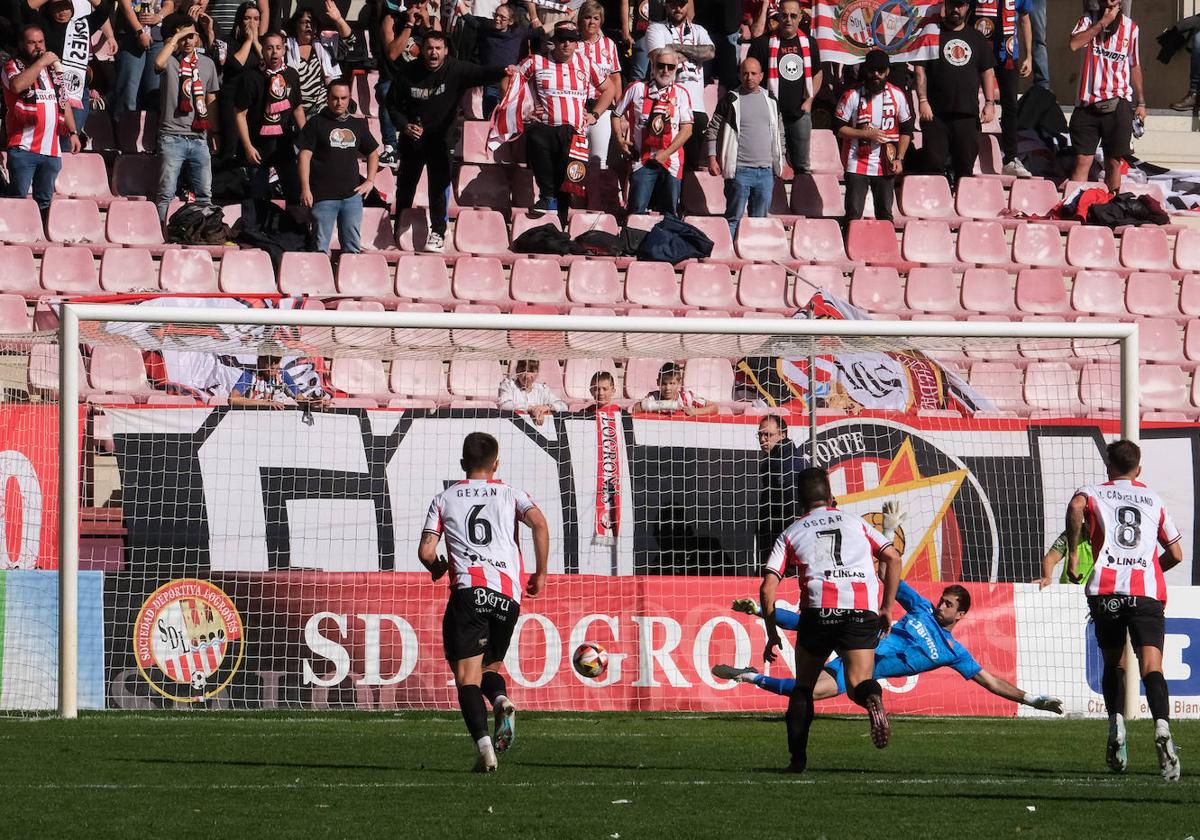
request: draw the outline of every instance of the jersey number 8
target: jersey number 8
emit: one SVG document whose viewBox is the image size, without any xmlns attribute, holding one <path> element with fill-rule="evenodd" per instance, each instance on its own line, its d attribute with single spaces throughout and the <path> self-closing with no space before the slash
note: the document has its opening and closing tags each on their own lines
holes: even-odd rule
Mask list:
<svg viewBox="0 0 1200 840">
<path fill-rule="evenodd" d="M 1119 546 L 1129 549 L 1137 547 L 1141 540 L 1141 513 L 1137 508 L 1125 506 L 1117 509 L 1118 526 L 1115 537 Z"/>
</svg>

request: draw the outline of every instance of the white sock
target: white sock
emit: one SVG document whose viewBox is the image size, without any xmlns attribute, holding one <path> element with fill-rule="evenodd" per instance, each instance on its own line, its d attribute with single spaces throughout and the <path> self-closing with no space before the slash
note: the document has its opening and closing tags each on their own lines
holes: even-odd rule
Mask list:
<svg viewBox="0 0 1200 840">
<path fill-rule="evenodd" d="M 485 754 L 494 750 L 491 737 L 485 735 L 476 741 L 477 749 L 480 754 Z"/>
<path fill-rule="evenodd" d="M 1163 737 L 1170 738 L 1171 736 L 1169 726 L 1169 721 L 1165 719 L 1159 719 L 1155 721 L 1155 729 L 1156 737 Z"/>
<path fill-rule="evenodd" d="M 1110 724 L 1110 728 L 1123 733 L 1125 730 L 1125 722 L 1122 714 L 1113 714 L 1109 716 Z"/>
<path fill-rule="evenodd" d="M 493 704 L 493 708 L 502 708 L 505 704 L 509 702 L 507 697 L 504 695 L 498 695 L 495 700 Z"/>
</svg>

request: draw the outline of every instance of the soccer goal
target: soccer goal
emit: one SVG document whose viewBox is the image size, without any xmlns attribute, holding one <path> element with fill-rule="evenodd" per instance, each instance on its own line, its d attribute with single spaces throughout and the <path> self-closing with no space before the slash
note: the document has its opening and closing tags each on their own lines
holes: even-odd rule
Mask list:
<svg viewBox="0 0 1200 840">
<path fill-rule="evenodd" d="M 532 709 L 763 711 L 779 709 L 779 697 L 712 674 L 715 664 L 762 667 L 762 621 L 730 608 L 735 599 L 753 597 L 771 534 L 762 514 L 772 461 L 757 433 L 783 427 L 800 456 L 830 469 L 840 506 L 878 520 L 884 500 L 900 501 L 907 515 L 895 538 L 911 585 L 933 601 L 948 582 L 967 585 L 974 605 L 954 634 L 986 669 L 1031 690 L 1063 696 L 1070 711 L 1098 714 L 1099 686 L 1089 681 L 1084 597 L 1079 586 L 1033 586 L 1073 489 L 1102 476 L 1105 440 L 1138 437 L 1137 330 L 1132 324 L 836 320 L 832 318 L 664 318 L 325 310 L 159 300 L 152 305 L 73 303 L 62 306 L 57 347 L 83 350 L 58 353 L 57 397 L 47 388 L 12 410 L 7 426 L 27 422 L 60 479 L 52 503 L 21 515 L 26 535 L 37 518 L 54 540 L 9 579 L 0 707 L 53 709 L 70 718 L 81 708 L 451 709 L 456 703 L 440 640 L 446 579 L 434 583 L 416 560 L 430 499 L 463 475 L 458 463 L 464 435 L 490 432 L 501 444 L 498 478 L 531 494 L 550 525 L 549 581 L 541 595 L 525 598 L 505 662 L 515 699 Z M 1016 707 L 943 670 L 887 681 L 889 709 L 913 713 L 1012 715 Z M 552 411 L 506 409 L 500 385 L 529 394 L 530 360 L 535 388 L 548 387 Z M 571 668 L 571 654 L 584 640 L 606 648 L 609 668 L 597 679 Z M 157 388 L 169 382 L 175 396 L 105 372 L 129 357 L 142 360 Z M 35 607 L 15 603 L 22 575 L 58 586 Z M 534 560 L 527 529 L 519 528 L 526 572 Z M 92 412 L 55 410 L 76 403 L 90 394 Z M 821 704 L 829 712 L 852 708 L 840 697 Z M 773 672 L 790 677 L 790 649 Z M 795 599 L 795 581 L 784 581 L 780 597 Z M 10 567 L 17 538 L 7 529 Z"/>
</svg>

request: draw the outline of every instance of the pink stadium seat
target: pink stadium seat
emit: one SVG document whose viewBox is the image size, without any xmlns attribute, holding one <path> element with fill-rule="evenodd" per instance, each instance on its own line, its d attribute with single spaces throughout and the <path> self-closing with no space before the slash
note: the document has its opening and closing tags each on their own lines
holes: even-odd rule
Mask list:
<svg viewBox="0 0 1200 840">
<path fill-rule="evenodd" d="M 527 230 L 549 224 L 555 228 L 561 230 L 561 225 L 556 214 L 545 214 L 535 217 L 531 216 L 524 212 L 514 210 L 512 221 L 511 236 L 514 241 Z"/>
<path fill-rule="evenodd" d="M 286 294 L 332 295 L 337 293 L 332 267 L 328 256 L 323 253 L 299 252 L 285 252 L 282 258 L 279 271 L 279 290 Z M 227 258 L 223 261 L 222 273 L 226 262 Z"/>
<path fill-rule="evenodd" d="M 1054 225 L 1032 222 L 1024 222 L 1016 228 L 1013 244 L 1013 261 L 1020 264 L 1036 267 L 1065 267 L 1065 257 L 1063 241 L 1058 228 Z"/>
<path fill-rule="evenodd" d="M 633 262 L 626 271 L 625 299 L 630 303 L 643 307 L 661 308 L 680 311 L 684 307 L 673 267 L 669 263 L 655 262 Z"/>
<path fill-rule="evenodd" d="M 567 281 L 567 297 L 572 303 L 602 306 L 613 306 L 623 302 L 624 296 L 616 266 L 613 261 L 592 260 L 573 261 L 569 266 Z"/>
<path fill-rule="evenodd" d="M 957 256 L 960 262 L 982 266 L 998 266 L 1011 264 L 1010 248 L 1006 239 L 1003 226 L 997 221 L 966 221 L 959 228 L 957 240 Z"/>
<path fill-rule="evenodd" d="M 460 105 L 466 118 L 473 120 L 479 120 L 483 119 L 482 101 L 482 88 L 478 86 L 469 89 L 464 93 L 460 101 Z"/>
<path fill-rule="evenodd" d="M 456 179 L 455 197 L 459 206 L 463 208 L 486 208 L 507 212 L 512 206 L 510 185 L 506 168 L 499 165 L 485 165 L 463 164 L 459 169 Z"/>
<path fill-rule="evenodd" d="M 910 262 L 926 264 L 954 264 L 958 262 L 955 251 L 955 238 L 947 222 L 940 220 L 910 220 L 904 229 L 902 247 L 903 258 Z"/>
<path fill-rule="evenodd" d="M 108 174 L 103 157 L 99 154 L 81 153 L 74 155 L 67 154 L 61 157 L 61 168 L 55 183 L 56 194 L 74 198 L 84 198 L 93 200 L 101 205 L 105 205 L 114 199 L 108 183 Z"/>
<path fill-rule="evenodd" d="M 1158 272 L 1134 272 L 1129 276 L 1125 296 L 1126 306 L 1131 313 L 1142 316 L 1166 317 L 1177 318 L 1181 315 L 1179 304 L 1179 283 L 1169 274 Z"/>
<path fill-rule="evenodd" d="M 1115 237 L 1109 228 L 1090 225 L 1073 226 L 1068 232 L 1067 241 L 1067 259 L 1070 264 L 1082 268 L 1097 270 L 1119 270 L 1121 266 Z"/>
<path fill-rule="evenodd" d="M 164 291 L 178 293 L 214 293 L 219 291 L 246 292 L 253 289 L 234 287 L 221 288 L 218 284 L 212 258 L 208 251 L 196 249 L 186 249 L 174 248 L 166 251 L 163 255 L 160 267 L 160 285 Z M 272 292 L 274 289 L 273 270 L 269 273 L 272 280 Z M 248 252 L 236 251 L 240 255 Z M 265 258 L 265 252 L 254 252 L 262 254 Z M 270 267 L 269 257 L 266 265 Z"/>
<path fill-rule="evenodd" d="M 391 298 L 393 294 L 393 280 L 385 257 L 377 253 L 362 253 L 358 254 L 343 254 L 339 260 L 336 281 L 337 293 L 366 298 Z"/>
<path fill-rule="evenodd" d="M 268 252 L 256 249 L 238 249 L 227 252 L 221 262 L 219 281 L 220 290 L 227 293 L 261 293 L 270 294 L 278 292 L 275 271 Z M 166 289 L 166 256 L 164 256 L 163 284 Z M 321 258 L 328 267 L 327 258 L 322 254 L 316 254 L 312 255 Z"/>
<path fill-rule="evenodd" d="M 918 219 L 947 219 L 955 217 L 954 202 L 947 179 L 939 175 L 908 175 L 903 179 L 899 199 L 899 204 L 902 215 Z"/>
<path fill-rule="evenodd" d="M 394 237 L 391 217 L 387 208 L 371 207 L 364 207 L 360 230 L 360 242 L 362 250 L 368 252 L 391 252 L 394 256 L 397 250 Z M 330 247 L 336 251 L 341 248 L 340 239 L 335 225 Z"/>
<path fill-rule="evenodd" d="M 522 357 L 539 358 L 552 354 L 564 344 L 565 334 L 560 331 L 528 330 L 508 329 L 508 343 L 512 348 L 520 353 Z M 534 315 L 560 315 L 559 307 L 550 304 L 532 303 L 517 303 L 512 306 L 511 314 L 515 316 Z M 550 384 L 549 375 L 552 370 L 557 370 L 557 361 L 550 359 L 543 362 L 542 369 L 542 379 Z M 561 381 L 561 371 L 558 377 Z"/>
<path fill-rule="evenodd" d="M 1099 363 L 1090 363 L 1084 366 L 1081 373 L 1080 393 L 1082 402 L 1089 412 L 1116 412 L 1120 410 L 1119 388 L 1120 376 L 1119 364 Z"/>
<path fill-rule="evenodd" d="M 715 244 L 710 259 L 724 261 L 729 261 L 737 259 L 727 221 L 721 216 L 686 216 L 684 220 L 701 230 Z"/>
<path fill-rule="evenodd" d="M 15 244 L 44 242 L 41 214 L 37 204 L 32 199 L 0 198 L 0 242 Z"/>
<path fill-rule="evenodd" d="M 503 332 L 492 330 L 466 329 L 456 328 L 451 331 L 451 339 L 455 344 L 474 349 L 482 349 L 492 351 L 507 350 L 509 345 Z M 471 315 L 475 314 L 494 315 L 500 314 L 500 308 L 494 304 L 458 304 L 453 307 L 453 312 L 462 315 Z"/>
<path fill-rule="evenodd" d="M 348 327 L 338 326 L 333 329 L 333 337 L 338 344 L 359 347 L 373 347 L 378 346 L 382 333 L 375 329 L 360 327 Z M 335 309 L 340 312 L 381 312 L 386 309 L 380 301 L 348 300 L 339 300 Z"/>
<path fill-rule="evenodd" d="M 32 320 L 24 297 L 20 295 L 0 293 L 0 334 L 8 334 L 28 332 L 33 328 Z"/>
<path fill-rule="evenodd" d="M 1078 312 L 1097 315 L 1110 314 L 1120 316 L 1128 314 L 1124 304 L 1126 282 L 1117 272 L 1098 270 L 1082 270 L 1076 275 L 1072 289 L 1072 308 Z"/>
<path fill-rule="evenodd" d="M 1181 411 L 1189 408 L 1189 396 L 1192 386 L 1191 377 L 1187 371 L 1176 365 L 1143 365 L 1139 371 L 1140 386 L 1139 399 L 1142 408 L 1167 411 Z"/>
<path fill-rule="evenodd" d="M 1002 269 L 974 268 L 964 272 L 962 283 L 961 300 L 965 310 L 987 314 L 999 314 L 1006 315 L 1015 313 L 1015 297 L 1007 272 Z"/>
<path fill-rule="evenodd" d="M 116 200 L 109 205 L 106 224 L 108 241 L 122 245 L 161 248 L 164 242 L 156 208 L 153 203 L 146 201 Z"/>
<path fill-rule="evenodd" d="M 1122 264 L 1127 267 L 1140 270 L 1167 271 L 1173 270 L 1170 248 L 1166 232 L 1160 228 L 1152 226 L 1130 227 L 1123 232 L 1120 255 Z"/>
<path fill-rule="evenodd" d="M 453 396 L 473 399 L 495 400 L 503 373 L 500 362 L 496 360 L 455 359 L 450 362 L 449 373 L 449 390 Z"/>
<path fill-rule="evenodd" d="M 1009 199 L 1009 207 L 1013 212 L 1031 216 L 1041 217 L 1048 216 L 1051 210 L 1061 202 L 1061 196 L 1052 181 L 1042 178 L 1032 178 L 1028 179 L 1019 179 L 1012 184 Z"/>
<path fill-rule="evenodd" d="M 1002 155 L 997 136 L 993 134 L 979 133 L 979 154 L 975 168 L 975 173 L 996 176 L 1000 175 L 1002 167 Z"/>
<path fill-rule="evenodd" d="M 616 367 L 611 358 L 587 358 L 579 359 L 573 358 L 566 360 L 564 374 L 564 395 L 571 400 L 591 400 L 590 385 L 592 376 L 597 372 L 606 371 L 613 375 L 616 381 Z"/>
<path fill-rule="evenodd" d="M 684 372 L 684 387 L 694 391 L 700 397 L 711 402 L 726 403 L 731 402 L 734 382 L 734 372 L 727 358 L 693 358 L 687 362 Z"/>
<path fill-rule="evenodd" d="M 509 255 L 508 227 L 503 214 L 495 210 L 464 210 L 459 213 L 454 232 L 455 247 L 459 252 L 480 255 Z"/>
<path fill-rule="evenodd" d="M 849 260 L 880 264 L 900 264 L 902 260 L 893 223 L 886 221 L 859 219 L 850 222 L 846 249 Z"/>
<path fill-rule="evenodd" d="M 574 239 L 586 232 L 594 230 L 605 232 L 615 235 L 619 234 L 619 227 L 615 219 L 610 213 L 602 212 L 583 211 L 572 215 L 569 220 L 568 235 Z"/>
<path fill-rule="evenodd" d="M 913 269 L 908 273 L 905 291 L 905 303 L 908 309 L 930 313 L 962 314 L 963 310 L 960 301 L 960 288 L 949 268 L 939 267 L 919 267 Z"/>
<path fill-rule="evenodd" d="M 47 222 L 47 234 L 51 241 L 62 243 L 104 243 L 104 225 L 101 219 L 99 209 L 95 201 L 88 199 L 56 199 L 51 204 Z"/>
<path fill-rule="evenodd" d="M 721 216 L 725 211 L 724 177 L 712 175 L 706 171 L 685 171 L 682 180 L 680 203 L 685 212 L 698 215 Z"/>
<path fill-rule="evenodd" d="M 121 154 L 115 158 L 112 175 L 112 193 L 118 197 L 138 197 L 153 198 L 156 192 L 159 169 L 157 156 L 141 154 Z"/>
<path fill-rule="evenodd" d="M 633 357 L 626 360 L 624 388 L 627 399 L 639 400 L 658 387 L 657 379 L 659 370 L 666 360 L 662 359 L 642 357 Z"/>
<path fill-rule="evenodd" d="M 392 362 L 389 377 L 389 386 L 392 393 L 412 399 L 423 399 L 438 402 L 449 402 L 449 396 L 442 361 L 435 359 L 423 359 L 419 360 L 397 359 Z"/>
<path fill-rule="evenodd" d="M 138 290 L 157 290 L 159 286 L 158 269 L 149 250 L 140 248 L 107 248 L 101 258 L 99 277 L 100 287 L 106 292 L 126 292 Z"/>
<path fill-rule="evenodd" d="M 1178 269 L 1191 272 L 1200 271 L 1200 229 L 1185 228 L 1177 234 L 1174 251 L 1174 264 Z"/>
<path fill-rule="evenodd" d="M 1052 339 L 1027 339 L 1018 342 L 1018 349 L 1021 357 L 1038 361 L 1073 360 L 1075 356 L 1072 342 L 1066 340 Z M 1024 324 L 1061 324 L 1067 321 L 1068 317 L 1064 315 L 1042 314 L 1024 316 L 1020 322 Z"/>
<path fill-rule="evenodd" d="M 1187 360 L 1194 363 L 1200 361 L 1200 320 L 1193 319 L 1188 321 L 1185 327 L 1184 355 Z"/>
<path fill-rule="evenodd" d="M 490 126 L 490 121 L 468 119 L 462 123 L 461 154 L 464 163 L 473 164 L 488 164 L 496 162 L 487 147 L 486 142 Z"/>
<path fill-rule="evenodd" d="M 991 178 L 968 177 L 960 180 L 957 189 L 956 209 L 960 216 L 982 220 L 996 220 L 1008 206 L 1003 184 L 999 179 Z"/>
<path fill-rule="evenodd" d="M 1200 315 L 1200 275 L 1189 274 L 1182 277 L 1180 288 L 1180 308 L 1183 314 L 1190 316 Z"/>
<path fill-rule="evenodd" d="M 737 286 L 737 301 L 744 308 L 765 311 L 791 312 L 795 309 L 788 302 L 788 281 L 786 271 L 781 265 L 749 264 L 742 267 L 738 275 Z"/>
<path fill-rule="evenodd" d="M 1176 321 L 1172 318 L 1144 318 L 1139 321 L 1139 353 L 1142 361 L 1177 363 L 1183 358 L 1183 341 Z"/>
<path fill-rule="evenodd" d="M 149 395 L 151 389 L 147 380 L 146 370 L 141 351 L 134 347 L 128 346 L 98 345 L 92 349 L 88 377 L 91 388 L 108 393 L 127 394 L 144 397 Z"/>
<path fill-rule="evenodd" d="M 846 254 L 841 227 L 837 219 L 798 219 L 793 227 L 792 238 L 792 255 L 795 259 L 812 263 L 830 264 L 839 263 L 844 265 L 850 262 Z"/>
<path fill-rule="evenodd" d="M 818 289 L 832 293 L 845 300 L 849 298 L 849 280 L 840 267 L 824 265 L 802 265 L 797 268 L 793 300 L 797 307 L 804 307 Z"/>
<path fill-rule="evenodd" d="M 463 302 L 469 302 L 495 304 L 507 304 L 511 302 L 502 264 L 499 260 L 491 257 L 466 257 L 458 260 L 455 264 L 452 277 L 453 298 Z"/>
<path fill-rule="evenodd" d="M 844 171 L 842 163 L 839 143 L 833 131 L 826 129 L 813 129 L 811 135 L 810 158 L 810 167 L 812 172 L 834 174 L 840 178 Z"/>
<path fill-rule="evenodd" d="M 1021 369 L 1015 365 L 1005 362 L 983 362 L 974 362 L 971 366 L 968 380 L 970 385 L 976 389 L 994 405 L 998 411 L 1020 414 L 1027 414 L 1030 409 L 1024 398 L 1024 378 Z"/>
<path fill-rule="evenodd" d="M 525 303 L 565 306 L 567 302 L 566 285 L 561 268 L 556 260 L 527 257 L 516 260 L 513 264 L 511 272 L 511 292 L 513 299 Z"/>
<path fill-rule="evenodd" d="M 29 357 L 28 378 L 31 393 L 54 399 L 58 397 L 60 385 L 59 372 L 59 357 L 58 344 L 33 344 Z M 81 355 L 77 349 L 79 371 L 82 373 L 86 369 Z M 86 385 L 81 382 L 81 397 L 86 391 Z"/>
<path fill-rule="evenodd" d="M 452 284 L 449 271 L 443 258 L 435 255 L 407 255 L 401 257 L 397 265 L 395 279 L 395 292 L 398 296 L 416 301 L 443 303 L 453 300 Z"/>
<path fill-rule="evenodd" d="M 398 346 L 408 348 L 420 349 L 428 347 L 445 347 L 450 341 L 450 331 L 446 329 L 398 329 L 392 331 L 392 342 Z M 395 311 L 399 313 L 419 313 L 442 314 L 446 311 L 441 305 L 434 303 L 417 303 L 405 301 L 401 301 L 396 304 Z"/>
<path fill-rule="evenodd" d="M 680 286 L 680 295 L 684 305 L 704 308 L 730 311 L 740 309 L 737 300 L 737 287 L 732 273 L 727 265 L 710 262 L 693 262 L 685 267 Z"/>
<path fill-rule="evenodd" d="M 904 311 L 904 286 L 896 269 L 891 267 L 864 266 L 855 269 L 850 283 L 850 302 L 870 312 L 895 312 Z"/>
<path fill-rule="evenodd" d="M 742 259 L 758 261 L 785 260 L 791 257 L 787 236 L 781 221 L 776 218 L 757 218 L 743 217 L 738 226 L 735 245 L 738 254 Z"/>
<path fill-rule="evenodd" d="M 630 214 L 627 218 L 625 227 L 646 231 L 650 230 L 663 219 L 662 213 L 651 212 L 644 214 Z"/>
<path fill-rule="evenodd" d="M 388 399 L 388 380 L 381 361 L 377 359 L 350 357 L 341 357 L 332 359 L 331 374 L 331 384 L 335 389 L 346 392 L 352 397 L 377 401 Z"/>
<path fill-rule="evenodd" d="M 791 213 L 807 218 L 832 218 L 841 216 L 844 212 L 844 203 L 837 176 L 832 174 L 801 174 L 796 175 L 793 181 L 790 202 Z"/>
<path fill-rule="evenodd" d="M 627 352 L 624 340 L 621 335 L 612 333 L 597 333 L 571 332 L 566 335 L 566 344 L 575 351 L 584 352 L 594 355 L 619 355 Z M 597 306 L 580 306 L 569 309 L 567 314 L 582 317 L 611 319 L 617 317 L 616 309 Z"/>
<path fill-rule="evenodd" d="M 81 295 L 96 294 L 100 291 L 93 254 L 87 248 L 63 246 L 53 246 L 45 250 L 42 258 L 41 273 L 41 285 L 50 292 L 71 295 Z"/>
<path fill-rule="evenodd" d="M 1071 309 L 1067 291 L 1061 272 L 1051 269 L 1024 269 L 1018 275 L 1016 286 L 1016 304 L 1020 311 L 1035 314 L 1059 314 L 1067 312 Z"/>
<path fill-rule="evenodd" d="M 1025 373 L 1024 399 L 1033 408 L 1062 417 L 1082 416 L 1086 411 L 1080 400 L 1080 375 L 1079 370 L 1064 362 L 1035 362 L 1030 364 Z"/>
</svg>

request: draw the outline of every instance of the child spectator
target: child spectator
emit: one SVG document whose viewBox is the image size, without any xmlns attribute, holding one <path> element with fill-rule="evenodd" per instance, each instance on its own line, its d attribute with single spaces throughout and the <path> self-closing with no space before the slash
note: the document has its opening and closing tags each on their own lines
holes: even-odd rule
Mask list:
<svg viewBox="0 0 1200 840">
<path fill-rule="evenodd" d="M 608 371 L 598 371 L 592 375 L 589 385 L 589 392 L 595 402 L 582 410 L 587 413 L 595 413 L 605 410 L 614 409 L 618 406 L 614 403 L 615 391 L 615 380 L 612 373 Z"/>
<path fill-rule="evenodd" d="M 649 393 L 632 408 L 634 412 L 671 414 L 680 410 L 687 416 L 702 416 L 716 413 L 718 409 L 717 405 L 709 403 L 690 390 L 683 387 L 683 367 L 673 362 L 667 362 L 661 368 L 658 375 L 658 389 Z"/>
<path fill-rule="evenodd" d="M 323 396 L 304 396 L 290 375 L 281 368 L 282 347 L 271 348 L 265 347 L 258 357 L 255 369 L 245 370 L 232 390 L 229 399 L 230 406 L 261 406 L 278 409 L 293 403 L 308 407 L 324 405 L 327 401 Z"/>
<path fill-rule="evenodd" d="M 520 360 L 516 362 L 514 375 L 503 379 L 499 386 L 498 404 L 501 410 L 526 411 L 531 415 L 536 425 L 541 425 L 545 417 L 552 414 L 556 411 L 563 412 L 567 410 L 567 405 L 543 382 L 537 380 L 541 362 L 535 360 Z"/>
</svg>

